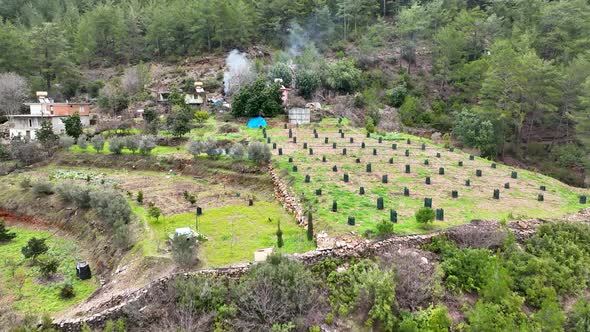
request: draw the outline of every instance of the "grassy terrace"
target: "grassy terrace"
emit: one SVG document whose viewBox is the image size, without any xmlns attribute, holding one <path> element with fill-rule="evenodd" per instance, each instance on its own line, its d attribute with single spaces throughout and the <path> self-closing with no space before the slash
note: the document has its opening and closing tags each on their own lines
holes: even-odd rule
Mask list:
<svg viewBox="0 0 590 332">
<path fill-rule="evenodd" d="M 59 312 L 80 302 L 90 295 L 98 286 L 98 282 L 93 278 L 89 280 L 82 281 L 77 278 L 75 272 L 75 264 L 77 260 L 81 260 L 80 248 L 71 240 L 53 235 L 45 231 L 28 229 L 16 227 L 10 227 L 11 231 L 17 234 L 16 238 L 10 242 L 0 243 L 1 258 L 0 263 L 0 289 L 1 297 L 11 303 L 16 310 L 38 314 L 46 313 L 50 314 Z M 50 248 L 49 254 L 61 261 L 57 276 L 64 281 L 55 283 L 47 283 L 39 278 L 38 267 L 31 266 L 29 262 L 24 260 L 21 249 L 31 237 L 47 238 L 46 242 Z M 65 282 L 71 282 L 75 290 L 76 297 L 65 300 L 59 297 L 60 286 Z M 19 291 L 19 284 L 18 280 L 23 280 L 22 287 Z M 11 264 L 17 264 L 15 270 Z M 18 278 L 19 274 L 24 279 Z"/>
<path fill-rule="evenodd" d="M 582 194 L 589 195 L 589 191 L 571 187 L 547 176 L 498 164 L 493 168 L 489 160 L 476 157 L 470 161 L 470 156 L 456 149 L 452 152 L 428 140 L 404 134 L 389 134 L 380 138 L 377 134 L 367 138 L 365 131 L 352 128 L 344 124 L 338 124 L 336 119 L 326 119 L 321 123 L 292 129 L 293 136 L 298 140 L 296 144 L 288 135 L 288 131 L 281 126 L 267 131 L 272 143 L 277 142 L 277 149 L 273 150 L 275 166 L 284 171 L 295 193 L 313 199 L 316 209 L 317 228 L 336 234 L 354 231 L 362 233 L 368 230 L 374 230 L 377 222 L 389 219 L 390 208 L 398 212 L 398 223 L 395 227 L 396 232 L 404 234 L 422 232 L 421 226 L 416 223 L 413 216 L 416 210 L 424 205 L 424 198 L 432 198 L 434 209 L 444 208 L 444 220 L 435 222 L 435 226 L 442 227 L 465 223 L 473 219 L 509 219 L 519 217 L 557 217 L 583 208 L 577 198 Z M 378 197 L 383 197 L 385 209 L 377 210 L 376 206 Z M 356 226 L 347 225 L 348 216 L 355 216 Z M 330 212 L 334 199 L 338 204 L 338 213 Z M 493 199 L 494 189 L 500 189 L 500 199 Z M 458 190 L 458 198 L 451 198 L 451 190 Z M 410 190 L 410 196 L 403 196 L 404 186 Z M 382 175 L 387 175 L 389 183 L 382 183 Z M 346 184 L 343 179 L 345 172 L 350 178 Z M 425 184 L 426 176 L 431 178 L 431 185 Z M 316 196 L 316 189 L 322 189 L 322 196 Z M 365 195 L 358 194 L 360 187 L 364 187 Z M 517 179 L 511 177 L 512 170 L 517 172 Z M 544 201 L 538 201 L 538 194 L 543 194 Z M 345 134 L 343 139 L 337 129 L 342 129 Z M 310 176 L 310 183 L 305 183 L 306 174 Z M 476 176 L 476 170 L 481 170 L 483 176 Z M 367 166 L 370 162 L 372 172 L 367 172 Z M 406 165 L 410 165 L 410 173 L 405 172 Z M 444 175 L 439 175 L 440 167 L 444 168 Z M 283 156 L 278 155 L 278 148 L 282 148 Z M 469 179 L 472 184 L 468 187 L 464 182 Z M 313 128 L 317 130 L 318 138 L 314 137 Z M 511 184 L 509 189 L 504 188 L 505 183 Z M 298 171 L 293 173 L 293 166 L 297 166 Z M 546 186 L 546 191 L 541 191 L 541 186 Z M 397 149 L 393 149 L 392 144 L 397 144 Z M 404 156 L 407 149 L 410 156 Z M 293 157 L 293 162 L 288 161 L 289 157 Z M 388 161 L 393 157 L 393 165 Z M 363 141 L 366 148 L 360 147 Z M 308 149 L 302 148 L 305 142 Z M 327 162 L 321 161 L 324 155 Z M 346 147 L 346 155 L 342 154 Z M 333 171 L 335 165 L 338 171 Z"/>
<path fill-rule="evenodd" d="M 114 186 L 127 196 L 134 212 L 142 226 L 134 252 L 140 252 L 143 256 L 169 257 L 170 253 L 167 241 L 176 228 L 185 227 L 195 228 L 195 213 L 196 205 L 203 207 L 203 215 L 199 217 L 199 231 L 208 237 L 208 241 L 202 243 L 199 250 L 199 256 L 202 267 L 216 267 L 253 261 L 255 250 L 276 246 L 276 232 L 279 221 L 283 232 L 284 246 L 281 250 L 286 253 L 303 252 L 316 248 L 314 243 L 306 239 L 305 229 L 296 225 L 293 217 L 289 214 L 275 201 L 273 189 L 266 174 L 248 175 L 248 180 L 241 183 L 228 183 L 224 179 L 228 171 L 214 170 L 210 176 L 196 178 L 171 172 L 114 170 L 106 168 L 46 166 L 27 172 L 26 176 L 31 177 L 33 182 L 39 179 L 48 179 L 54 183 L 65 181 L 75 181 L 81 184 L 89 183 L 94 186 Z M 148 202 L 153 202 L 162 209 L 163 215 L 157 220 L 148 216 L 146 211 Z M 192 206 L 183 196 L 184 190 L 197 196 L 197 204 Z M 140 204 L 135 200 L 140 189 L 144 194 L 144 204 Z M 248 206 L 248 198 L 254 198 L 254 206 Z M 7 181 L 14 176 L 9 176 L 0 181 Z M 18 183 L 20 178 L 13 178 L 12 181 Z M 59 205 L 58 197 L 53 197 Z"/>
</svg>

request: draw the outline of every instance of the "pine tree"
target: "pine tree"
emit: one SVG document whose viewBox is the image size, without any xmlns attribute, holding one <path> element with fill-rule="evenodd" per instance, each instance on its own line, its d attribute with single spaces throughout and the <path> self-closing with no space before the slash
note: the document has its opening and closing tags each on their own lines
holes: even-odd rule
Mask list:
<svg viewBox="0 0 590 332">
<path fill-rule="evenodd" d="M 8 228 L 6 228 L 4 221 L 0 220 L 0 242 L 9 241 L 15 238 L 16 236 L 16 234 L 11 232 L 10 233 Z"/>
</svg>

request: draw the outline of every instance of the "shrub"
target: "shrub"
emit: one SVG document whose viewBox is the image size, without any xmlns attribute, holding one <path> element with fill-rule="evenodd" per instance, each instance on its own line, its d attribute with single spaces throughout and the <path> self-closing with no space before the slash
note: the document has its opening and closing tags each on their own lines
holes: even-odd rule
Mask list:
<svg viewBox="0 0 590 332">
<path fill-rule="evenodd" d="M 376 229 L 377 227 L 376 234 L 379 236 L 385 236 L 392 235 L 394 232 L 394 227 L 392 222 L 389 222 L 385 220 L 383 220 L 383 221 L 377 224 Z"/>
<path fill-rule="evenodd" d="M 109 142 L 109 150 L 111 153 L 118 154 L 122 154 L 122 151 L 125 146 L 125 139 L 116 137 L 113 137 Z"/>
<path fill-rule="evenodd" d="M 16 237 L 16 234 L 12 232 L 9 232 L 9 230 L 6 226 L 4 221 L 0 219 L 0 242 L 10 241 Z"/>
<path fill-rule="evenodd" d="M 221 125 L 218 131 L 221 133 L 236 133 L 240 131 L 240 130 L 238 127 L 228 123 Z"/>
<path fill-rule="evenodd" d="M 417 222 L 426 225 L 429 223 L 433 222 L 435 218 L 435 212 L 432 208 L 424 207 L 418 210 L 415 214 L 415 218 Z"/>
<path fill-rule="evenodd" d="M 304 69 L 297 72 L 297 86 L 299 90 L 299 94 L 306 99 L 311 99 L 316 91 L 321 85 L 321 79 L 318 73 L 314 71 L 308 69 Z"/>
<path fill-rule="evenodd" d="M 181 307 L 190 312 L 202 314 L 204 313 L 213 312 L 217 310 L 226 303 L 226 297 L 229 292 L 228 288 L 220 278 L 213 277 L 205 275 L 192 275 L 188 278 L 183 278 L 177 279 L 174 283 L 173 288 L 176 295 L 176 303 Z"/>
<path fill-rule="evenodd" d="M 127 224 L 131 219 L 131 210 L 127 201 L 121 194 L 113 190 L 96 190 L 90 192 L 90 204 L 93 209 L 95 209 L 99 217 L 108 225 L 113 225 L 117 220 L 122 220 Z"/>
<path fill-rule="evenodd" d="M 259 142 L 253 142 L 248 145 L 248 155 L 249 159 L 258 164 L 265 164 L 270 162 L 271 158 L 271 153 L 270 148 L 266 144 Z"/>
<path fill-rule="evenodd" d="M 53 185 L 49 182 L 42 180 L 33 184 L 32 189 L 33 192 L 38 195 L 50 195 L 54 193 Z"/>
<path fill-rule="evenodd" d="M 150 154 L 153 149 L 156 148 L 156 138 L 153 136 L 150 135 L 146 136 L 141 136 L 138 147 L 139 149 L 139 153 L 143 155 L 147 155 Z"/>
<path fill-rule="evenodd" d="M 148 205 L 148 215 L 151 217 L 156 219 L 157 222 L 161 214 L 161 209 L 158 207 L 152 202 L 151 201 Z"/>
<path fill-rule="evenodd" d="M 63 148 L 69 148 L 74 145 L 75 141 L 75 139 L 69 136 L 60 136 L 59 139 L 59 146 Z"/>
<path fill-rule="evenodd" d="M 35 142 L 27 142 L 23 140 L 18 138 L 14 138 L 11 142 L 10 151 L 13 158 L 20 162 L 22 165 L 27 166 L 32 164 L 46 159 L 49 155 L 48 151 L 42 148 L 42 146 Z"/>
<path fill-rule="evenodd" d="M 187 145 L 187 149 L 190 154 L 193 155 L 193 158 L 196 158 L 201 154 L 205 152 L 205 146 L 204 142 L 200 141 L 190 140 L 188 144 Z"/>
<path fill-rule="evenodd" d="M 366 116 L 365 125 L 366 130 L 370 133 L 374 133 L 375 129 L 375 123 L 372 117 L 368 116 Z"/>
<path fill-rule="evenodd" d="M 328 277 L 328 286 L 330 291 L 329 302 L 335 312 L 339 315 L 345 317 L 359 312 L 363 317 L 369 318 L 364 322 L 367 327 L 378 325 L 385 331 L 393 331 L 397 324 L 397 318 L 392 309 L 396 307 L 395 298 L 395 277 L 393 269 L 382 271 L 375 262 L 368 260 L 363 260 L 352 265 L 345 272 L 332 272 Z"/>
<path fill-rule="evenodd" d="M 242 87 L 234 97 L 231 112 L 234 117 L 251 116 L 274 116 L 284 112 L 282 101 L 282 95 L 279 84 L 272 84 L 268 85 L 264 79 L 259 79 L 249 85 Z"/>
<path fill-rule="evenodd" d="M 268 74 L 268 78 L 272 81 L 277 78 L 282 79 L 284 86 L 288 87 L 291 85 L 292 81 L 292 75 L 291 70 L 287 64 L 286 63 L 278 62 L 273 65 L 269 70 Z"/>
<path fill-rule="evenodd" d="M 138 150 L 139 146 L 139 137 L 134 135 L 135 136 L 129 136 L 125 138 L 125 145 L 127 148 L 127 149 L 131 150 L 134 155 L 137 150 Z"/>
<path fill-rule="evenodd" d="M 236 159 L 240 159 L 244 158 L 245 154 L 246 154 L 246 150 L 243 145 L 239 143 L 236 143 L 232 145 L 229 152 L 230 156 Z"/>
<path fill-rule="evenodd" d="M 414 97 L 410 96 L 406 96 L 403 103 L 400 108 L 399 111 L 400 118 L 403 124 L 407 126 L 413 126 L 417 123 L 420 111 L 419 110 L 418 100 Z"/>
<path fill-rule="evenodd" d="M 388 91 L 387 96 L 387 101 L 389 105 L 397 108 L 401 106 L 404 102 L 405 99 L 408 92 L 405 86 L 401 85 L 399 85 Z"/>
<path fill-rule="evenodd" d="M 144 200 L 143 191 L 141 190 L 137 193 L 137 197 L 136 199 L 139 204 L 143 204 L 143 198 Z"/>
<path fill-rule="evenodd" d="M 19 186 L 23 189 L 27 189 L 31 188 L 32 184 L 31 182 L 31 178 L 27 176 L 28 177 L 23 177 L 19 183 Z"/>
<path fill-rule="evenodd" d="M 86 186 L 78 185 L 72 182 L 63 182 L 56 186 L 56 192 L 64 202 L 70 203 L 74 203 L 77 207 L 82 208 L 90 208 L 90 193 L 91 189 Z"/>
<path fill-rule="evenodd" d="M 129 225 L 122 218 L 115 221 L 113 225 L 114 235 L 114 242 L 117 247 L 124 249 L 128 248 L 130 244 L 130 236 Z"/>
<path fill-rule="evenodd" d="M 195 116 L 194 116 L 197 123 L 201 124 L 206 122 L 209 119 L 210 115 L 207 111 L 197 111 L 196 113 L 195 111 Z"/>
<path fill-rule="evenodd" d="M 587 298 L 583 297 L 576 302 L 569 313 L 566 326 L 566 331 L 590 331 L 590 303 Z"/>
<path fill-rule="evenodd" d="M 36 237 L 32 237 L 27 243 L 28 244 L 20 249 L 25 258 L 30 258 L 34 260 L 40 255 L 46 253 L 49 249 L 45 242 L 45 239 L 37 239 Z"/>
<path fill-rule="evenodd" d="M 86 149 L 88 145 L 88 139 L 86 135 L 80 135 L 77 139 L 77 145 L 82 149 Z"/>
<path fill-rule="evenodd" d="M 172 112 L 166 119 L 166 124 L 169 130 L 173 136 L 178 137 L 182 137 L 191 130 L 191 120 L 195 117 L 191 110 L 185 107 L 174 105 L 172 108 Z"/>
<path fill-rule="evenodd" d="M 320 301 L 318 286 L 313 275 L 301 263 L 283 256 L 273 254 L 263 263 L 252 266 L 241 279 L 235 290 L 235 307 L 237 311 L 235 326 L 238 330 L 250 330 L 268 331 L 276 324 L 285 324 L 294 320 L 299 317 L 304 317 L 310 314 Z"/>
<path fill-rule="evenodd" d="M 171 241 L 172 255 L 177 264 L 183 267 L 188 267 L 195 263 L 195 259 L 196 253 L 197 243 L 194 237 L 186 235 L 178 234 L 174 234 L 174 235 Z"/>
<path fill-rule="evenodd" d="M 103 151 L 105 144 L 105 140 L 103 136 L 101 135 L 96 135 L 91 139 L 91 143 L 94 149 L 99 153 Z"/>
<path fill-rule="evenodd" d="M 355 65 L 354 60 L 345 58 L 332 63 L 327 66 L 327 71 L 325 81 L 326 85 L 332 90 L 345 93 L 354 92 L 360 86 L 362 73 Z"/>
<path fill-rule="evenodd" d="M 57 270 L 60 264 L 59 260 L 53 257 L 50 257 L 46 255 L 42 255 L 44 256 L 40 256 L 37 262 L 38 267 L 41 274 L 43 278 L 48 278 L 57 272 Z"/>
<path fill-rule="evenodd" d="M 63 284 L 63 285 L 60 289 L 60 297 L 63 299 L 70 299 L 76 296 L 75 291 L 75 290 L 72 284 L 68 282 L 68 283 Z"/>
</svg>

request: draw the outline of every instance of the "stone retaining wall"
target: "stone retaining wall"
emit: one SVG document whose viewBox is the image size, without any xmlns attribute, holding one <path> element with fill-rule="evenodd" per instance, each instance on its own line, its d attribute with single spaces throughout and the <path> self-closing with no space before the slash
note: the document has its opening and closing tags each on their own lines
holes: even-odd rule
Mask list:
<svg viewBox="0 0 590 332">
<path fill-rule="evenodd" d="M 292 194 L 287 185 L 270 164 L 268 170 L 272 180 L 275 190 L 275 195 L 278 201 L 282 203 L 285 210 L 292 214 L 296 220 L 298 224 L 302 226 L 306 226 L 307 222 L 304 216 L 303 207 L 297 198 Z"/>
</svg>

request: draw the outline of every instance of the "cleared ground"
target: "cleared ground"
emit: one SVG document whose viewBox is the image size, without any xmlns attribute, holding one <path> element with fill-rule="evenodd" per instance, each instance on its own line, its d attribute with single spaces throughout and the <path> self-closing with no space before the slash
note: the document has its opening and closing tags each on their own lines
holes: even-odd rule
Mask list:
<svg viewBox="0 0 590 332">
<path fill-rule="evenodd" d="M 318 228 L 334 233 L 374 231 L 377 223 L 390 218 L 390 208 L 397 212 L 399 220 L 394 230 L 399 233 L 413 233 L 423 231 L 414 218 L 415 211 L 423 206 L 425 198 L 432 198 L 432 209 L 444 209 L 444 220 L 435 222 L 435 226 L 449 226 L 468 222 L 473 219 L 507 219 L 527 217 L 556 217 L 579 210 L 585 206 L 579 203 L 579 194 L 589 195 L 589 191 L 571 187 L 547 176 L 498 164 L 493 169 L 491 161 L 476 157 L 470 161 L 470 156 L 456 149 L 452 152 L 428 140 L 404 134 L 389 134 L 385 136 L 372 135 L 368 138 L 365 131 L 349 127 L 332 118 L 315 124 L 291 128 L 293 138 L 289 138 L 289 130 L 280 125 L 266 131 L 269 138 L 277 147 L 273 151 L 275 164 L 283 173 L 295 192 L 313 201 Z M 384 210 L 377 210 L 377 200 L 381 196 L 384 201 Z M 347 225 L 349 215 L 355 217 L 355 226 Z M 492 192 L 496 189 L 500 191 L 500 199 L 494 199 Z M 333 201 L 337 202 L 338 212 L 331 211 Z M 453 190 L 457 190 L 458 198 L 450 197 Z M 409 196 L 404 196 L 404 186 L 409 190 Z M 360 187 L 364 187 L 365 195 L 360 195 Z M 381 181 L 384 175 L 388 177 L 386 184 Z M 426 177 L 430 177 L 431 184 L 426 185 Z M 317 188 L 322 190 L 321 196 L 316 195 Z M 512 178 L 512 171 L 517 172 L 517 178 Z M 410 172 L 406 174 L 406 165 L 410 166 Z M 348 182 L 343 181 L 346 173 L 349 178 Z M 444 168 L 444 175 L 439 174 L 440 168 Z M 343 138 L 339 132 L 340 128 L 345 133 Z M 539 195 L 543 195 L 543 201 L 538 201 Z M 466 186 L 465 181 L 470 180 L 470 186 Z M 313 134 L 316 128 L 318 138 Z M 476 176 L 479 169 L 482 176 Z M 503 187 L 509 182 L 509 189 Z M 371 171 L 366 171 L 369 163 Z M 309 175 L 309 183 L 304 182 Z"/>
</svg>

